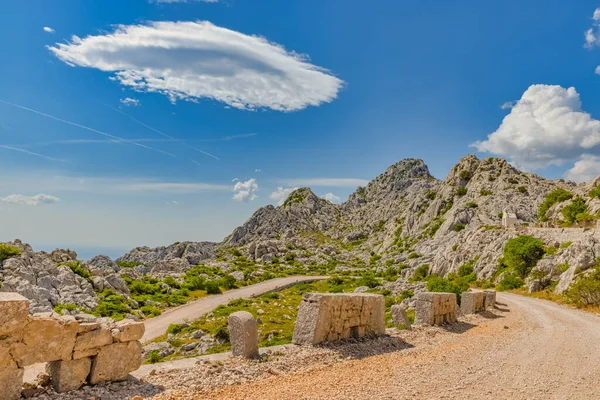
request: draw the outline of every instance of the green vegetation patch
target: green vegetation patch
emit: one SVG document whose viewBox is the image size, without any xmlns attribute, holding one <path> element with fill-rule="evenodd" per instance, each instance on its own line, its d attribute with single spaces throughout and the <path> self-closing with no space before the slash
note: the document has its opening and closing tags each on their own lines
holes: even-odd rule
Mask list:
<svg viewBox="0 0 600 400">
<path fill-rule="evenodd" d="M 12 257 L 18 256 L 22 253 L 21 250 L 14 246 L 2 243 L 0 243 L 0 263 L 1 263 L 5 260 Z"/>
<path fill-rule="evenodd" d="M 558 188 L 547 195 L 544 201 L 540 206 L 538 213 L 538 217 L 543 221 L 547 221 L 546 213 L 553 205 L 561 202 L 569 200 L 573 198 L 573 194 L 565 189 Z"/>
<path fill-rule="evenodd" d="M 501 266 L 508 268 L 515 272 L 519 277 L 524 278 L 528 275 L 531 270 L 544 255 L 545 253 L 545 246 L 543 242 L 536 238 L 527 235 L 523 235 L 515 238 L 509 239 L 504 248 L 503 256 L 500 261 Z"/>
</svg>

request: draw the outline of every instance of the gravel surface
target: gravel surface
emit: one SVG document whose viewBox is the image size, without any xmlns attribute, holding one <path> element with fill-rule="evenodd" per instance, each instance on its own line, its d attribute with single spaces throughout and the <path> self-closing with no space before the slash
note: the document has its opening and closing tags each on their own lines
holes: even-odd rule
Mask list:
<svg viewBox="0 0 600 400">
<path fill-rule="evenodd" d="M 63 395 L 45 394 L 45 399 L 136 399 L 170 400 L 191 399 L 458 399 L 598 399 L 597 379 L 600 374 L 600 317 L 545 301 L 508 294 L 498 294 L 499 306 L 493 313 L 462 318 L 460 323 L 445 327 L 418 327 L 412 331 L 390 331 L 390 336 L 368 341 L 347 342 L 325 347 L 307 348 L 290 347 L 271 352 L 265 360 L 253 362 L 235 358 L 217 362 L 201 361 L 193 368 L 158 372 L 145 377 L 141 380 L 96 387 Z"/>
</svg>

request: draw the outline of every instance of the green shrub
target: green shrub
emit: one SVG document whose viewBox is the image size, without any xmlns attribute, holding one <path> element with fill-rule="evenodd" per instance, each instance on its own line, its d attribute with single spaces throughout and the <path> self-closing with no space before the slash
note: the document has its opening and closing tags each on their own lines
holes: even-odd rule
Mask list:
<svg viewBox="0 0 600 400">
<path fill-rule="evenodd" d="M 512 274 L 507 274 L 499 283 L 497 288 L 502 291 L 507 290 L 517 289 L 523 286 L 524 285 L 524 281 L 520 278 Z"/>
<path fill-rule="evenodd" d="M 148 363 L 152 364 L 157 363 L 161 361 L 161 358 L 158 350 L 154 350 L 150 352 L 148 357 L 147 359 Z"/>
<path fill-rule="evenodd" d="M 429 275 L 429 271 L 430 267 L 429 264 L 424 264 L 416 268 L 415 272 L 413 273 L 412 280 L 415 281 L 423 281 Z"/>
<path fill-rule="evenodd" d="M 172 288 L 176 289 L 180 289 L 181 285 L 172 277 L 171 276 L 167 276 L 163 281 L 164 283 L 168 285 Z"/>
<path fill-rule="evenodd" d="M 400 295 L 400 301 L 404 300 L 405 299 L 412 298 L 414 295 L 414 291 L 410 289 L 406 290 L 403 290 Z"/>
<path fill-rule="evenodd" d="M 525 193 L 527 192 L 527 188 L 524 186 L 520 186 L 516 189 L 521 193 Z"/>
<path fill-rule="evenodd" d="M 436 198 L 436 194 L 433 190 L 429 190 L 426 195 L 426 198 L 430 200 L 434 200 Z"/>
<path fill-rule="evenodd" d="M 574 243 L 571 241 L 566 241 L 568 242 L 561 243 L 559 247 L 562 249 L 566 249 L 567 248 Z"/>
<path fill-rule="evenodd" d="M 522 278 L 526 277 L 530 271 L 544 255 L 544 243 L 534 237 L 526 235 L 522 235 L 515 238 L 509 239 L 505 246 L 502 259 L 502 263 L 516 272 Z"/>
<path fill-rule="evenodd" d="M 209 294 L 220 294 L 222 293 L 220 287 L 219 288 L 219 283 L 220 282 L 212 280 L 214 281 L 207 281 L 205 285 L 205 289 L 208 295 Z"/>
<path fill-rule="evenodd" d="M 466 225 L 464 224 L 458 223 L 454 225 L 453 229 L 455 232 L 459 232 L 465 229 L 466 227 Z"/>
<path fill-rule="evenodd" d="M 472 175 L 470 171 L 468 170 L 462 170 L 459 175 L 462 180 L 467 181 L 470 179 L 471 179 Z"/>
<path fill-rule="evenodd" d="M 174 334 L 174 335 L 178 334 L 182 331 L 183 327 L 183 325 L 179 324 L 170 324 L 167 329 L 167 333 L 170 334 Z"/>
<path fill-rule="evenodd" d="M 480 192 L 480 196 L 488 196 L 493 194 L 493 192 L 489 190 L 483 189 L 481 189 Z"/>
<path fill-rule="evenodd" d="M 589 192 L 589 196 L 593 198 L 600 198 L 600 186 L 597 186 Z"/>
<path fill-rule="evenodd" d="M 588 208 L 586 203 L 584 199 L 580 197 L 576 197 L 572 202 L 572 203 L 566 206 L 562 209 L 562 213 L 566 221 L 572 224 L 578 221 L 578 217 L 582 214 L 587 213 Z"/>
<path fill-rule="evenodd" d="M 506 181 L 508 181 L 508 183 L 512 184 L 516 184 L 520 182 L 516 179 L 514 178 L 510 178 Z"/>
<path fill-rule="evenodd" d="M 17 256 L 21 254 L 21 250 L 14 246 L 2 243 L 0 243 L 0 263 L 9 258 Z"/>
<path fill-rule="evenodd" d="M 471 208 L 476 208 L 479 206 L 473 201 L 469 201 L 471 202 L 466 203 L 466 207 Z"/>
<path fill-rule="evenodd" d="M 237 283 L 236 279 L 232 275 L 228 274 L 221 278 L 219 282 L 221 287 L 225 288 L 227 290 L 232 289 L 237 287 L 236 283 Z"/>
<path fill-rule="evenodd" d="M 58 265 L 68 266 L 73 272 L 86 280 L 91 282 L 91 273 L 81 265 L 79 261 L 75 261 L 73 262 L 65 263 L 61 263 Z"/>
<path fill-rule="evenodd" d="M 411 252 L 408 257 L 408 259 L 414 259 L 422 257 L 422 255 L 416 252 Z"/>
<path fill-rule="evenodd" d="M 569 200 L 574 197 L 572 193 L 562 188 L 558 188 L 547 195 L 544 201 L 541 205 L 538 211 L 538 217 L 543 221 L 547 221 L 546 213 L 554 204 Z"/>
<path fill-rule="evenodd" d="M 185 280 L 185 287 L 192 291 L 199 290 L 204 290 L 206 286 L 206 281 L 203 277 L 190 275 L 186 275 Z"/>
<path fill-rule="evenodd" d="M 463 187 L 457 189 L 455 194 L 458 196 L 463 196 L 467 194 L 468 190 L 467 188 Z"/>
<path fill-rule="evenodd" d="M 567 298 L 579 307 L 583 306 L 600 305 L 600 280 L 595 279 L 592 277 L 588 277 L 577 280 L 566 293 Z"/>
<path fill-rule="evenodd" d="M 460 299 L 462 293 L 469 290 L 469 283 L 461 279 L 452 280 L 435 276 L 431 276 L 428 281 L 426 287 L 427 291 L 432 292 L 436 292 L 455 293 L 457 297 L 458 304 L 460 304 Z"/>
<path fill-rule="evenodd" d="M 63 311 L 73 311 L 77 309 L 77 305 L 72 303 L 66 304 L 58 303 L 57 305 L 53 307 L 54 312 L 55 312 L 62 315 L 63 313 Z"/>
<path fill-rule="evenodd" d="M 452 247 L 452 251 L 456 251 L 458 249 L 459 245 L 458 242 L 456 245 L 455 243 Z"/>
<path fill-rule="evenodd" d="M 98 295 L 99 299 L 98 305 L 94 311 L 94 314 L 102 317 L 110 317 L 114 319 L 123 319 L 125 315 L 130 312 L 130 310 L 127 304 L 127 299 L 124 297 L 115 293 L 111 289 L 107 289 Z"/>
<path fill-rule="evenodd" d="M 237 249 L 235 248 L 231 250 L 231 254 L 236 257 L 241 257 L 242 255 L 242 253 Z"/>
<path fill-rule="evenodd" d="M 474 262 L 467 262 L 459 267 L 457 272 L 459 277 L 466 277 L 471 275 L 474 274 L 474 270 L 473 266 Z"/>
<path fill-rule="evenodd" d="M 374 277 L 370 275 L 366 275 L 359 279 L 356 283 L 359 286 L 366 286 L 370 288 L 374 288 L 380 285 L 380 284 Z"/>
<path fill-rule="evenodd" d="M 557 265 L 556 268 L 560 270 L 562 273 L 566 272 L 569 268 L 569 264 L 567 263 L 562 263 L 564 264 Z"/>
<path fill-rule="evenodd" d="M 140 308 L 140 311 L 147 317 L 153 317 L 161 315 L 161 310 L 157 307 L 155 306 L 145 305 Z"/>
</svg>

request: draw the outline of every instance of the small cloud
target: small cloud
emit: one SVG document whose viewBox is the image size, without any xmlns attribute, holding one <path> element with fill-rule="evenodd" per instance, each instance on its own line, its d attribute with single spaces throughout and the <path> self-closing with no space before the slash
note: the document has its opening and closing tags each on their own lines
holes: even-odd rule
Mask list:
<svg viewBox="0 0 600 400">
<path fill-rule="evenodd" d="M 595 73 L 598 75 L 600 75 L 600 66 L 599 66 L 595 69 Z"/>
<path fill-rule="evenodd" d="M 333 194 L 334 193 L 329 192 L 322 196 L 325 200 L 327 200 L 332 203 L 337 204 L 338 204 L 341 202 L 341 198 L 340 197 Z"/>
<path fill-rule="evenodd" d="M 282 186 L 278 186 L 276 191 L 272 192 L 269 197 L 274 200 L 278 202 L 278 205 L 283 205 L 288 196 L 294 191 L 298 189 L 298 187 L 285 188 L 285 190 Z"/>
<path fill-rule="evenodd" d="M 236 178 L 232 179 L 232 183 L 233 182 L 239 181 L 239 178 Z"/>
<path fill-rule="evenodd" d="M 259 173 L 260 171 L 261 173 L 261 169 L 255 169 L 255 172 Z"/>
<path fill-rule="evenodd" d="M 506 109 L 511 109 L 517 103 L 513 101 L 509 102 L 505 102 L 501 107 L 501 109 L 505 110 Z"/>
<path fill-rule="evenodd" d="M 233 189 L 234 194 L 232 198 L 237 201 L 242 201 L 244 202 L 251 201 L 257 198 L 256 194 L 255 194 L 258 189 L 258 185 L 255 180 L 256 179 L 252 178 L 245 182 L 238 181 L 235 185 Z"/>
<path fill-rule="evenodd" d="M 55 33 L 55 30 L 50 27 L 45 26 L 44 28 L 43 26 L 43 30 L 48 33 Z"/>
<path fill-rule="evenodd" d="M 575 162 L 572 168 L 564 173 L 565 178 L 579 183 L 589 181 L 599 176 L 600 176 L 600 157 L 593 155 L 587 154 L 583 154 L 578 161 Z"/>
<path fill-rule="evenodd" d="M 172 203 L 170 204 L 175 205 L 179 205 L 179 202 L 175 200 L 174 200 L 170 202 Z"/>
<path fill-rule="evenodd" d="M 132 106 L 136 107 L 140 106 L 140 102 L 138 99 L 130 98 L 126 97 L 128 98 L 120 99 L 120 101 L 121 103 L 126 106 Z"/>
<path fill-rule="evenodd" d="M 600 8 L 598 8 L 594 11 L 593 18 L 592 16 L 594 22 L 592 27 L 585 31 L 585 39 L 586 43 L 585 43 L 584 47 L 588 48 L 592 48 L 600 44 Z"/>
<path fill-rule="evenodd" d="M 42 194 L 38 194 L 33 196 L 27 196 L 19 194 L 13 194 L 0 199 L 0 203 L 20 205 L 37 206 L 43 204 L 51 204 L 59 202 L 60 200 L 59 198 L 51 195 Z"/>
</svg>

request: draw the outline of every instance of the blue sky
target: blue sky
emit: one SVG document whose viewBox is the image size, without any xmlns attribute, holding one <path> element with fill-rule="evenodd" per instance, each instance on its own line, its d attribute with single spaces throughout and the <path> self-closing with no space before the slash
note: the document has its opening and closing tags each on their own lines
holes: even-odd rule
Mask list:
<svg viewBox="0 0 600 400">
<path fill-rule="evenodd" d="M 442 179 L 459 158 L 470 152 L 504 157 L 522 168 L 553 178 L 565 177 L 581 181 L 600 174 L 600 92 L 596 89 L 600 83 L 600 12 L 594 13 L 600 2 L 542 0 L 490 2 L 396 1 L 251 1 L 247 0 L 181 1 L 5 1 L 0 4 L 3 58 L 0 71 L 0 206 L 4 221 L 0 227 L 0 240 L 22 239 L 44 248 L 67 246 L 77 249 L 102 248 L 113 254 L 136 245 L 157 245 L 186 240 L 220 240 L 261 206 L 280 202 L 293 187 L 305 186 L 335 202 L 344 201 L 354 189 L 406 156 L 423 158 L 435 176 Z"/>
</svg>

